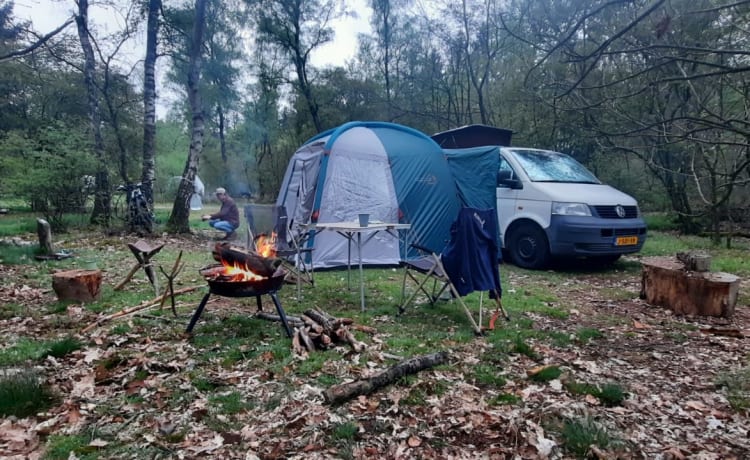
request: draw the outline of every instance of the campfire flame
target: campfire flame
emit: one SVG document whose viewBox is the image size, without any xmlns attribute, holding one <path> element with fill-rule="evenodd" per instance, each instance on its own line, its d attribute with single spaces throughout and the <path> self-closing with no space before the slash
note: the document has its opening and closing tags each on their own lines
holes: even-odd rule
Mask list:
<svg viewBox="0 0 750 460">
<path fill-rule="evenodd" d="M 220 276 L 227 281 L 232 282 L 253 281 L 265 279 L 265 277 L 256 274 L 243 264 L 237 263 L 230 263 L 222 259 L 221 263 L 224 269 Z"/>
<path fill-rule="evenodd" d="M 276 246 L 277 236 L 276 232 L 272 232 L 270 235 L 262 234 L 257 237 L 255 241 L 256 252 L 263 257 L 272 258 L 276 256 Z"/>
</svg>

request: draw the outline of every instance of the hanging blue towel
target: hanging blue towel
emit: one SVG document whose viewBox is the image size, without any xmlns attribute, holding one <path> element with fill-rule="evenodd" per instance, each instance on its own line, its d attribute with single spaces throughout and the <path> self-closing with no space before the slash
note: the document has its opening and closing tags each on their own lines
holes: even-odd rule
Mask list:
<svg viewBox="0 0 750 460">
<path fill-rule="evenodd" d="M 457 220 L 452 224 L 450 241 L 441 254 L 441 259 L 449 278 L 456 288 L 460 296 L 464 296 L 474 291 L 491 291 L 494 297 L 494 292 L 501 295 L 501 289 L 498 264 L 497 227 L 497 217 L 495 209 L 481 209 L 463 207 L 460 211 Z"/>
</svg>

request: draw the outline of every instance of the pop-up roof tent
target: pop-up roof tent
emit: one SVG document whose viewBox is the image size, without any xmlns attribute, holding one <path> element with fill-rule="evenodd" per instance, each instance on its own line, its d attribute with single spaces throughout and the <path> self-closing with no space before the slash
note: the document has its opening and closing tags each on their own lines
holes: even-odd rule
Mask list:
<svg viewBox="0 0 750 460">
<path fill-rule="evenodd" d="M 369 213 L 371 221 L 409 223 L 408 242 L 415 242 L 439 253 L 450 238 L 450 226 L 457 215 L 462 203 L 482 207 L 494 207 L 495 184 L 498 156 L 496 148 L 488 147 L 443 152 L 438 145 L 423 133 L 397 124 L 381 122 L 350 122 L 311 138 L 295 152 L 288 165 L 276 204 L 287 208 L 289 232 L 299 232 L 298 224 L 311 223 L 356 222 L 359 213 Z M 414 249 L 399 246 L 399 239 L 386 232 L 378 232 L 363 248 L 362 263 L 383 265 L 398 264 L 403 253 L 409 259 L 419 255 Z M 334 232 L 319 232 L 305 244 L 314 247 L 313 262 L 317 269 L 347 264 L 347 240 Z M 370 237 L 366 232 L 362 239 Z M 487 175 L 487 180 L 478 179 Z"/>
<path fill-rule="evenodd" d="M 511 145 L 512 130 L 484 125 L 478 124 L 464 126 L 434 134 L 431 137 L 437 144 L 446 149 L 456 149 L 467 148 L 490 145 L 507 146 Z"/>
</svg>

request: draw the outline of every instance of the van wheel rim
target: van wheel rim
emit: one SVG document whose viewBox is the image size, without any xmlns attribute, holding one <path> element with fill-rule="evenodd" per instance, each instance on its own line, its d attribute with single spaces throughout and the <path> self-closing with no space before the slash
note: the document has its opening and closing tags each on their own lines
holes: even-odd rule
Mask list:
<svg viewBox="0 0 750 460">
<path fill-rule="evenodd" d="M 522 258 L 527 260 L 533 258 L 536 252 L 536 241 L 530 238 L 522 238 L 518 243 L 518 253 Z"/>
</svg>

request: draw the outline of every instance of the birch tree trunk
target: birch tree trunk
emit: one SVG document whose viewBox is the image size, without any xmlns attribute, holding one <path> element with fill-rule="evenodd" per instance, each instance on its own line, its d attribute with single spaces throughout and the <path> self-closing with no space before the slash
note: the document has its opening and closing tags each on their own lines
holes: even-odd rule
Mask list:
<svg viewBox="0 0 750 460">
<path fill-rule="evenodd" d="M 205 26 L 206 0 L 195 0 L 195 15 L 189 60 L 188 91 L 188 96 L 192 114 L 192 124 L 191 139 L 188 156 L 183 174 L 167 225 L 168 231 L 172 233 L 189 233 L 189 201 L 194 189 L 193 185 L 201 152 L 203 148 L 203 139 L 205 127 L 203 110 L 199 88 L 201 64 L 201 47 Z"/>
<path fill-rule="evenodd" d="M 101 129 L 101 118 L 95 81 L 95 57 L 88 30 L 88 12 L 89 4 L 88 0 L 77 0 L 78 8 L 78 13 L 75 18 L 79 37 L 84 55 L 84 80 L 87 93 L 88 112 L 89 122 L 94 141 L 93 146 L 97 164 L 94 206 L 90 222 L 108 227 L 110 222 L 111 210 L 110 204 L 111 200 L 108 169 Z"/>
<path fill-rule="evenodd" d="M 153 212 L 154 203 L 153 188 L 155 177 L 155 157 L 156 115 L 155 66 L 157 55 L 157 40 L 159 24 L 159 12 L 162 6 L 162 0 L 149 0 L 148 7 L 146 54 L 144 65 L 144 112 L 143 131 L 142 174 L 141 179 L 142 189 L 148 203 L 149 211 Z"/>
</svg>

